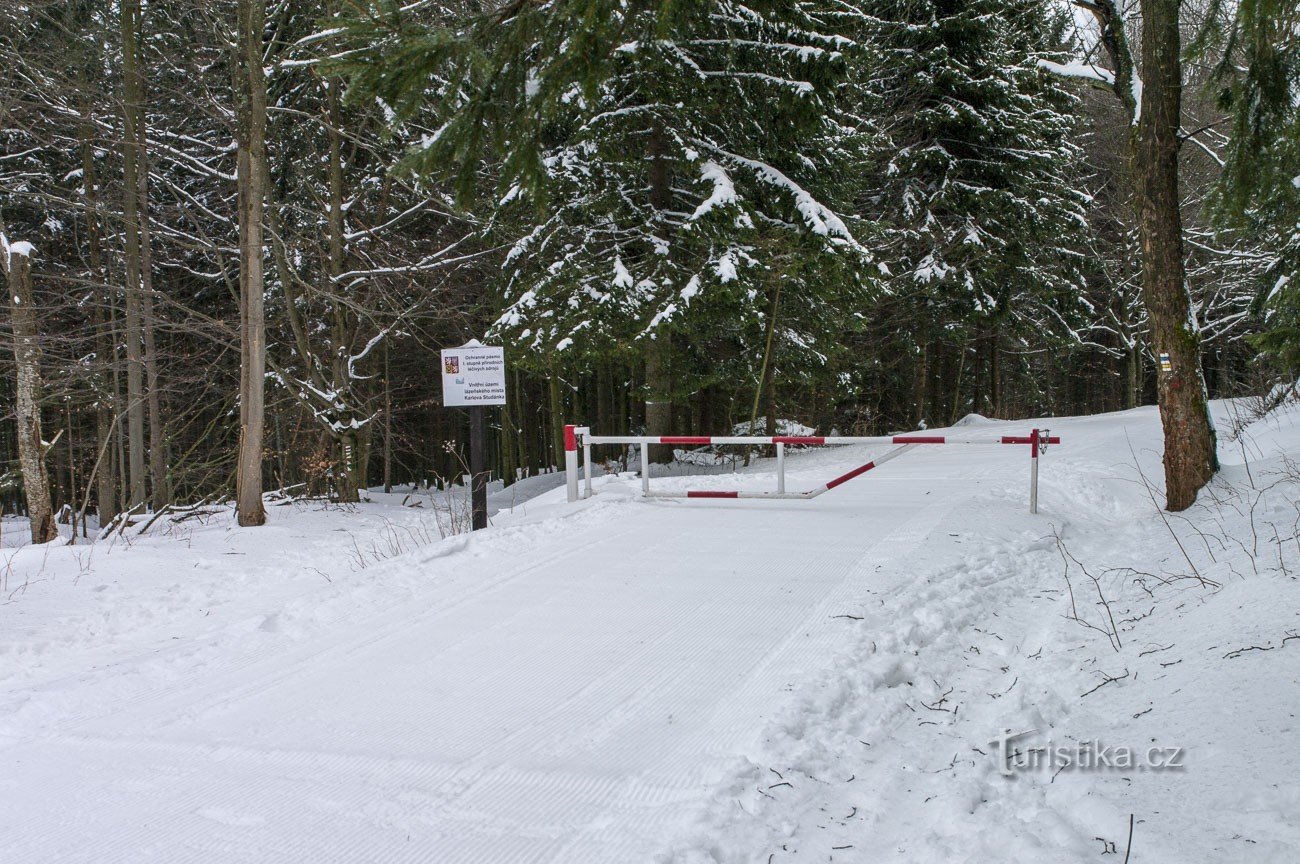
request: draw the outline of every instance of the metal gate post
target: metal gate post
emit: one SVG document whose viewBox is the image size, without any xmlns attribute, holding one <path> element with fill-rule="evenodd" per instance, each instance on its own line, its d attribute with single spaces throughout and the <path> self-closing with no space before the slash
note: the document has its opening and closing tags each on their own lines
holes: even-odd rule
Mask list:
<svg viewBox="0 0 1300 864">
<path fill-rule="evenodd" d="M 1036 515 L 1038 511 L 1038 505 L 1037 501 L 1038 493 L 1039 449 L 1039 429 L 1033 429 L 1030 436 L 1031 456 L 1031 472 L 1029 512 Z"/>
<path fill-rule="evenodd" d="M 582 436 L 583 468 L 584 470 L 584 491 L 583 498 L 590 498 L 592 494 L 592 475 L 590 434 L 590 429 L 585 427 L 581 430 Z"/>
<path fill-rule="evenodd" d="M 649 495 L 649 445 L 643 441 L 640 446 L 640 452 L 642 483 L 642 489 L 643 495 Z"/>
<path fill-rule="evenodd" d="M 785 482 L 785 446 L 783 442 L 777 442 L 776 447 L 777 475 L 777 489 L 778 493 L 785 493 L 786 489 Z"/>
<path fill-rule="evenodd" d="M 576 438 L 574 425 L 565 425 L 564 430 L 565 461 L 567 500 L 571 503 L 578 500 L 578 474 Z"/>
</svg>

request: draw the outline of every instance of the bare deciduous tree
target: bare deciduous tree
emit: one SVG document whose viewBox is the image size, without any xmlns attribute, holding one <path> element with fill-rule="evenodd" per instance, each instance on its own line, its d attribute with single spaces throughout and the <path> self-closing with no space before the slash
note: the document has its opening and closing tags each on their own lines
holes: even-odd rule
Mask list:
<svg viewBox="0 0 1300 864">
<path fill-rule="evenodd" d="M 266 345 L 263 306 L 264 282 L 263 214 L 265 197 L 267 97 L 262 63 L 265 8 L 263 0 L 240 0 L 238 7 L 238 80 L 235 93 L 238 104 L 238 188 L 240 268 L 239 282 L 241 367 L 240 384 L 240 434 L 236 473 L 238 520 L 241 526 L 263 525 L 266 517 L 262 497 L 262 453 L 265 418 L 265 389 Z"/>
<path fill-rule="evenodd" d="M 31 285 L 30 258 L 33 252 L 32 246 L 25 242 L 9 242 L 0 223 L 0 269 L 6 276 L 10 301 L 16 371 L 16 400 L 17 444 L 30 522 L 32 543 L 44 543 L 56 539 L 58 535 L 53 518 L 48 475 L 45 463 L 46 446 L 42 437 L 40 411 L 41 379 L 37 320 Z"/>
</svg>

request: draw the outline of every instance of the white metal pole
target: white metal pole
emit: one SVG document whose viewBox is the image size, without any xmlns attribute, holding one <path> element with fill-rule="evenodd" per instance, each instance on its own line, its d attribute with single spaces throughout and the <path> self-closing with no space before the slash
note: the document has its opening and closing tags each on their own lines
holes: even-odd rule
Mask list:
<svg viewBox="0 0 1300 864">
<path fill-rule="evenodd" d="M 567 424 L 564 429 L 566 484 L 568 502 L 574 502 L 578 500 L 578 455 L 576 445 L 575 427 Z"/>
<path fill-rule="evenodd" d="M 777 475 L 777 489 L 778 493 L 783 493 L 786 491 L 785 480 L 785 447 L 784 443 L 778 442 L 776 445 Z"/>
<path fill-rule="evenodd" d="M 592 494 L 592 476 L 591 453 L 591 446 L 589 442 L 589 429 L 583 429 L 583 443 L 582 447 L 583 455 L 583 462 L 585 486 L 583 497 L 588 499 Z"/>
<path fill-rule="evenodd" d="M 642 483 L 642 489 L 643 495 L 649 495 L 649 445 L 643 441 L 640 446 L 640 452 Z"/>
<path fill-rule="evenodd" d="M 1034 429 L 1031 433 L 1031 475 L 1029 512 L 1036 515 L 1038 511 L 1038 505 L 1037 501 L 1038 493 L 1039 447 L 1039 429 Z"/>
</svg>

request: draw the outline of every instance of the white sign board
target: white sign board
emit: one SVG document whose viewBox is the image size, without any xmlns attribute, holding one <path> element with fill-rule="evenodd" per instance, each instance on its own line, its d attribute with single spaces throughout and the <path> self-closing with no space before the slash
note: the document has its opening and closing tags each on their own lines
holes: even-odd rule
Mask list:
<svg viewBox="0 0 1300 864">
<path fill-rule="evenodd" d="M 464 346 L 441 350 L 442 367 L 443 405 L 449 407 L 500 405 L 506 404 L 504 351 L 502 347 L 482 345 L 473 339 Z"/>
</svg>

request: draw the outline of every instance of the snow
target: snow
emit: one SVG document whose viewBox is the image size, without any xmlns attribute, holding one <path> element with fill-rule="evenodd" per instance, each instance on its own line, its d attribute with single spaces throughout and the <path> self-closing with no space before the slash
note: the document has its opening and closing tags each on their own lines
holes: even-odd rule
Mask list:
<svg viewBox="0 0 1300 864">
<path fill-rule="evenodd" d="M 841 218 L 814 198 L 810 193 L 778 169 L 759 160 L 751 159 L 732 153 L 725 153 L 726 158 L 751 171 L 757 179 L 766 184 L 784 191 L 794 199 L 795 206 L 808 228 L 818 235 L 838 240 L 861 252 L 867 252 L 856 241 Z"/>
<path fill-rule="evenodd" d="M 719 257 L 715 267 L 715 273 L 721 283 L 725 284 L 738 278 L 737 264 L 735 256 L 732 251 L 729 250 Z"/>
<path fill-rule="evenodd" d="M 691 221 L 697 220 L 719 207 L 724 207 L 737 202 L 738 198 L 734 185 L 730 177 L 722 166 L 711 160 L 705 162 L 701 167 L 701 180 L 712 183 L 712 191 L 709 197 L 700 204 L 690 217 Z"/>
<path fill-rule="evenodd" d="M 634 279 L 630 272 L 623 263 L 620 257 L 616 256 L 614 262 L 614 276 L 612 283 L 615 287 L 631 288 L 634 283 Z"/>
<path fill-rule="evenodd" d="M 24 241 L 9 241 L 0 234 L 0 249 L 10 256 L 32 257 L 35 253 L 35 248 L 30 242 Z"/>
<path fill-rule="evenodd" d="M 1274 300 L 1290 281 L 1290 275 L 1283 274 L 1279 276 L 1269 291 L 1265 302 L 1270 302 Z"/>
<path fill-rule="evenodd" d="M 1081 60 L 1074 60 L 1064 63 L 1060 63 L 1040 58 L 1037 62 L 1039 67 L 1053 74 L 1065 77 L 1076 77 L 1099 82 L 1111 86 L 1115 83 L 1114 73 L 1109 70 Z"/>
<path fill-rule="evenodd" d="M 1040 516 L 1025 513 L 1027 472 L 1023 447 L 921 448 L 812 502 L 643 501 L 631 474 L 599 476 L 595 498 L 569 506 L 554 473 L 497 492 L 489 531 L 442 538 L 436 500 L 400 492 L 347 508 L 305 502 L 272 507 L 267 528 L 235 530 L 226 511 L 109 544 L 5 548 L 0 589 L 0 840 L 0 861 L 140 861 L 737 862 L 741 861 L 1066 862 L 1123 859 L 1147 862 L 1300 860 L 1300 752 L 1294 747 L 1300 619 L 1300 550 L 1296 538 L 1300 409 L 1293 402 L 1252 423 L 1241 404 L 1217 403 L 1225 469 L 1191 512 L 1161 517 L 1142 482 L 1161 483 L 1156 411 L 1006 423 L 969 415 L 960 428 L 999 434 L 1047 425 L 1065 440 L 1043 456 Z M 1005 729 L 1036 745 L 1184 748 L 1176 770 L 1003 770 L 993 752 Z M 812 488 L 880 451 L 853 446 L 788 453 L 788 488 Z M 656 486 L 772 488 L 771 459 L 735 473 L 655 477 Z"/>
<path fill-rule="evenodd" d="M 698 276 L 692 276 L 688 281 L 681 291 L 679 296 L 687 306 L 692 298 L 698 295 L 700 288 L 700 281 Z"/>
</svg>

